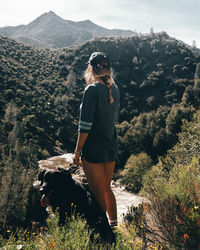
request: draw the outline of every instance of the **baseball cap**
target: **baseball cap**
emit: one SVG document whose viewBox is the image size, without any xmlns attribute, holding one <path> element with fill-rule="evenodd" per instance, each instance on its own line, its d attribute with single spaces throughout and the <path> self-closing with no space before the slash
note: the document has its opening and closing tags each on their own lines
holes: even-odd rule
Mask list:
<svg viewBox="0 0 200 250">
<path fill-rule="evenodd" d="M 91 66 L 96 66 L 100 65 L 110 67 L 110 58 L 107 53 L 99 52 L 96 52 L 92 53 L 89 59 L 88 64 L 93 65 Z"/>
</svg>

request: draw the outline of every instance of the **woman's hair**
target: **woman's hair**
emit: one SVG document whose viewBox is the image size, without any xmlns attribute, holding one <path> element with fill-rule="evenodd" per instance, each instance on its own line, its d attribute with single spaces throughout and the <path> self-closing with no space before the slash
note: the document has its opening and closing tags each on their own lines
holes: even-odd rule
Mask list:
<svg viewBox="0 0 200 250">
<path fill-rule="evenodd" d="M 114 82 L 111 66 L 110 68 L 110 59 L 108 55 L 102 52 L 94 52 L 90 57 L 89 61 L 88 62 L 88 66 L 86 70 L 84 75 L 86 82 L 87 86 L 88 85 L 92 84 L 95 80 L 95 77 L 99 77 L 104 83 L 108 88 L 109 92 L 109 95 L 110 103 L 114 102 L 111 91 L 111 86 Z"/>
</svg>

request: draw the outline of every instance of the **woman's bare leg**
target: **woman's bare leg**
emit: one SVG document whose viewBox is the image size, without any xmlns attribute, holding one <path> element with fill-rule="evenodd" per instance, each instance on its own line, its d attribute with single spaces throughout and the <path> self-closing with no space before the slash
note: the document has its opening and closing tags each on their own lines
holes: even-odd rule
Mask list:
<svg viewBox="0 0 200 250">
<path fill-rule="evenodd" d="M 115 166 L 115 162 L 106 162 L 105 164 L 104 162 L 104 167 L 105 185 L 105 192 L 106 208 L 109 218 L 110 221 L 117 221 L 117 209 L 115 196 L 111 188 L 111 182 L 113 175 Z"/>
<path fill-rule="evenodd" d="M 95 197 L 99 203 L 101 207 L 105 213 L 107 210 L 108 216 L 110 221 L 117 221 L 117 213 L 116 200 L 113 192 L 112 191 L 110 186 L 114 171 L 115 163 L 116 162 L 96 163 L 89 163 L 84 159 L 82 159 L 82 163 L 84 172 L 86 176 L 89 186 Z"/>
<path fill-rule="evenodd" d="M 106 203 L 104 194 L 105 194 L 104 174 L 104 165 L 101 163 L 89 163 L 84 159 L 82 159 L 82 163 L 84 172 L 86 176 L 87 181 L 92 192 L 99 203 L 104 212 L 106 212 Z"/>
</svg>

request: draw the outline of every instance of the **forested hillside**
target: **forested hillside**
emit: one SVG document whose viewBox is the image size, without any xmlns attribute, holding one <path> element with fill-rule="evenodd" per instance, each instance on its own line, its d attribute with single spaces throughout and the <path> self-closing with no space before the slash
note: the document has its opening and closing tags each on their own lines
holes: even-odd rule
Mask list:
<svg viewBox="0 0 200 250">
<path fill-rule="evenodd" d="M 63 48 L 58 50 L 40 49 L 22 44 L 2 36 L 0 38 L 0 139 L 1 161 L 0 171 L 1 195 L 0 209 L 7 216 L 20 197 L 16 198 L 16 202 L 12 203 L 10 197 L 14 197 L 14 189 L 10 190 L 6 179 L 11 179 L 13 185 L 17 185 L 20 190 L 24 190 L 24 184 L 27 189 L 32 183 L 37 167 L 37 160 L 57 153 L 58 149 L 70 152 L 74 150 L 80 104 L 83 90 L 85 86 L 83 75 L 88 58 L 92 52 L 100 50 L 110 54 L 116 82 L 120 89 L 121 97 L 121 104 L 119 116 L 118 130 L 120 145 L 118 168 L 123 168 L 124 164 L 131 154 L 137 154 L 144 151 L 155 162 L 158 156 L 163 154 L 177 142 L 177 134 L 180 130 L 182 117 L 189 120 L 194 112 L 199 106 L 200 55 L 182 43 L 169 37 L 165 32 L 156 34 L 135 36 L 128 38 L 103 38 L 88 42 L 78 47 Z M 4 204 L 10 204 L 10 209 L 2 210 Z M 22 198 L 27 202 L 28 190 Z M 29 183 L 25 184 L 23 178 L 27 179 L 29 175 Z M 18 215 L 14 214 L 11 219 L 10 224 Z M 23 216 L 26 217 L 26 211 L 24 210 Z M 16 167 L 19 171 L 13 172 Z M 23 221 L 20 216 L 19 221 Z"/>
<path fill-rule="evenodd" d="M 119 133 L 121 137 L 123 150 L 129 153 L 135 151 L 145 151 L 155 159 L 158 154 L 162 154 L 176 142 L 176 134 L 179 130 L 182 117 L 189 118 L 199 103 L 198 88 L 194 88 L 194 82 L 195 74 L 200 57 L 193 51 L 188 49 L 185 45 L 169 37 L 165 32 L 148 36 L 134 37 L 123 39 L 104 39 L 88 42 L 81 46 L 55 50 L 38 49 L 18 43 L 1 36 L 0 64 L 1 104 L 1 145 L 6 145 L 8 136 L 14 129 L 23 130 L 23 141 L 32 141 L 40 146 L 41 151 L 47 150 L 51 155 L 54 151 L 54 146 L 60 146 L 65 150 L 72 152 L 77 129 L 77 122 L 82 93 L 84 85 L 83 73 L 86 67 L 85 63 L 93 51 L 102 50 L 110 54 L 115 75 L 116 83 L 120 87 L 121 103 L 119 119 Z"/>
</svg>

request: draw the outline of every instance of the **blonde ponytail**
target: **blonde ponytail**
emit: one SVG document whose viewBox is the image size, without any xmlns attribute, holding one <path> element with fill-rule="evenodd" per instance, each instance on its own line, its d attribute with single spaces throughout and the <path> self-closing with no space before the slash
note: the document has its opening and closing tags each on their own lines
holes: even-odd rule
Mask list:
<svg viewBox="0 0 200 250">
<path fill-rule="evenodd" d="M 112 94 L 112 92 L 111 85 L 114 84 L 114 80 L 112 75 L 112 71 L 110 67 L 110 59 L 108 55 L 102 52 L 94 52 L 90 57 L 89 61 L 88 62 L 88 66 L 85 72 L 85 76 L 86 84 L 89 85 L 93 83 L 97 77 L 101 79 L 103 82 L 108 88 L 109 95 L 109 99 L 110 103 L 113 103 L 114 101 Z"/>
</svg>

